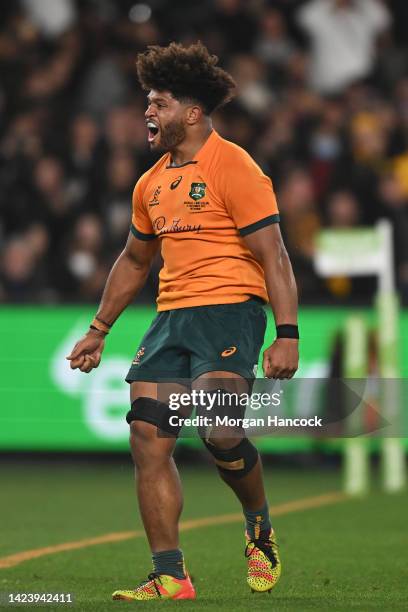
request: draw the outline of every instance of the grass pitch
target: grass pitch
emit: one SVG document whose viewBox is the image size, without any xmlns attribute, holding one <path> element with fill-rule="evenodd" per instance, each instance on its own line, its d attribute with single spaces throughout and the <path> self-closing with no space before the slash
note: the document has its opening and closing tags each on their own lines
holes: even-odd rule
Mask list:
<svg viewBox="0 0 408 612">
<path fill-rule="evenodd" d="M 318 507 L 284 513 L 271 518 L 280 542 L 283 571 L 281 581 L 271 594 L 251 594 L 245 581 L 243 522 L 194 528 L 182 534 L 182 547 L 197 589 L 198 599 L 194 602 L 127 603 L 110 601 L 110 594 L 117 588 L 130 588 L 146 577 L 151 567 L 149 550 L 143 537 L 42 556 L 7 568 L 1 568 L 1 560 L 15 553 L 106 534 L 141 529 L 133 488 L 133 470 L 128 460 L 118 461 L 97 463 L 49 461 L 29 462 L 2 460 L 1 477 L 0 570 L 1 606 L 9 592 L 56 593 L 72 593 L 76 602 L 70 608 L 99 612 L 136 607 L 145 610 L 180 609 L 184 611 L 215 610 L 219 611 L 252 610 L 302 611 L 307 610 L 371 610 L 396 611 L 408 609 L 408 568 L 407 539 L 408 494 L 388 496 L 376 490 L 362 500 L 345 500 Z M 185 494 L 184 520 L 239 512 L 239 507 L 233 495 L 220 481 L 215 472 L 204 467 L 180 465 Z M 272 506 L 293 500 L 300 500 L 340 489 L 340 478 L 338 472 L 295 468 L 283 470 L 266 468 L 265 472 L 269 501 Z M 65 606 L 50 604 L 35 609 L 60 610 Z"/>
</svg>

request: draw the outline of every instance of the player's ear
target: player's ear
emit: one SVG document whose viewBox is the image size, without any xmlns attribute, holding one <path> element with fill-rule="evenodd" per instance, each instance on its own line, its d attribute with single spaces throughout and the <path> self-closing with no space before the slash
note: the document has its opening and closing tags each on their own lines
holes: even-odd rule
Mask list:
<svg viewBox="0 0 408 612">
<path fill-rule="evenodd" d="M 193 125 L 199 122 L 203 114 L 202 110 L 199 106 L 195 105 L 191 105 L 193 106 L 188 106 L 186 110 L 186 121 L 189 125 Z"/>
</svg>

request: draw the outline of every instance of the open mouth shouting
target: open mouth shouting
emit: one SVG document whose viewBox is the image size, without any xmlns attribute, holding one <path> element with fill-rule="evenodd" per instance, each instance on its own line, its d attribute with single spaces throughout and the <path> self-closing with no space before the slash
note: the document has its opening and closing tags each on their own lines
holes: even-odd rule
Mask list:
<svg viewBox="0 0 408 612">
<path fill-rule="evenodd" d="M 150 119 L 147 123 L 148 133 L 148 142 L 152 144 L 155 140 L 159 133 L 159 127 L 151 120 Z"/>
</svg>

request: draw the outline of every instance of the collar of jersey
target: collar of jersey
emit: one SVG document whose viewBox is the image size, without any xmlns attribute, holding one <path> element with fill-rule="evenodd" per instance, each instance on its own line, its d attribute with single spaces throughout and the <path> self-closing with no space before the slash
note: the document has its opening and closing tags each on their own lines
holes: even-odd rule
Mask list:
<svg viewBox="0 0 408 612">
<path fill-rule="evenodd" d="M 212 130 L 207 139 L 191 161 L 187 161 L 179 165 L 175 165 L 171 164 L 166 165 L 166 169 L 181 168 L 190 164 L 197 164 L 204 153 L 208 151 L 208 150 L 219 137 L 218 133 L 213 129 Z M 170 160 L 170 153 L 168 153 L 169 158 Z"/>
<path fill-rule="evenodd" d="M 166 169 L 181 168 L 186 166 L 190 164 L 197 164 L 198 162 L 198 160 L 194 160 L 190 161 L 187 161 L 183 163 L 178 165 L 174 164 L 170 164 L 166 166 Z"/>
</svg>

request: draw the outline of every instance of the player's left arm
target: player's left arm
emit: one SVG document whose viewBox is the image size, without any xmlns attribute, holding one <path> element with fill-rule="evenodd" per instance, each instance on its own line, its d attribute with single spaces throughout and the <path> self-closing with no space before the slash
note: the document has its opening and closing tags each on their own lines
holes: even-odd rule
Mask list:
<svg viewBox="0 0 408 612">
<path fill-rule="evenodd" d="M 245 236 L 244 240 L 247 246 L 263 267 L 268 296 L 274 316 L 276 325 L 288 324 L 297 325 L 298 298 L 296 284 L 290 260 L 282 238 L 278 222 L 264 227 Z M 298 367 L 299 352 L 298 347 L 298 340 L 294 338 L 277 338 L 270 347 L 265 350 L 263 357 L 263 365 L 264 375 L 269 378 L 291 378 L 295 373 Z"/>
<path fill-rule="evenodd" d="M 250 250 L 263 267 L 268 295 L 275 318 L 276 325 L 288 324 L 297 325 L 297 289 L 290 261 L 282 239 L 279 227 L 279 210 L 271 181 L 256 163 L 244 150 L 231 145 L 223 156 L 221 170 L 217 175 L 227 211 L 233 220 L 240 235 Z M 265 376 L 269 378 L 291 378 L 298 368 L 298 340 L 294 338 L 278 338 L 264 353 L 263 367 Z"/>
</svg>

